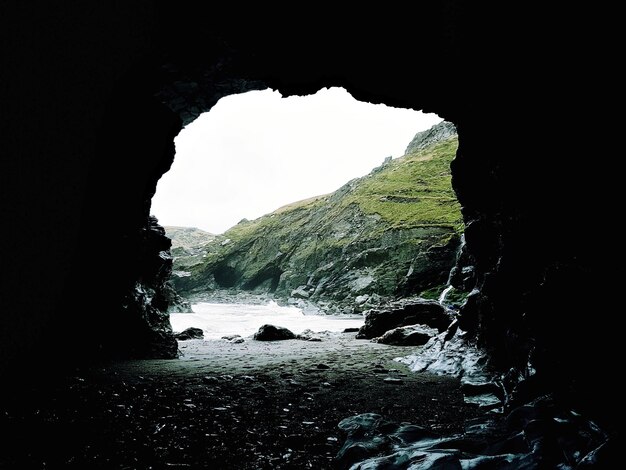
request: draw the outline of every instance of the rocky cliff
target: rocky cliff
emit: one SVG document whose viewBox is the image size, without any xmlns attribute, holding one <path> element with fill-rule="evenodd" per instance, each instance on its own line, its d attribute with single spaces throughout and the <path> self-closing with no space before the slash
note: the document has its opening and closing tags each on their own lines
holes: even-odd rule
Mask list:
<svg viewBox="0 0 626 470">
<path fill-rule="evenodd" d="M 359 311 L 395 297 L 419 293 L 444 284 L 453 265 L 462 227 L 460 208 L 451 186 L 450 165 L 457 148 L 456 131 L 451 123 L 442 122 L 431 129 L 417 134 L 401 158 L 387 160 L 364 177 L 352 180 L 333 193 L 290 204 L 253 221 L 243 221 L 212 241 L 194 249 L 204 257 L 201 264 L 190 264 L 188 256 L 175 260 L 175 286 L 183 295 L 202 296 L 226 289 L 263 293 L 272 292 L 277 298 L 290 299 L 291 303 L 312 304 L 328 312 L 350 312 Z"/>
<path fill-rule="evenodd" d="M 215 235 L 194 227 L 188 227 L 164 226 L 167 237 L 172 241 L 171 253 L 174 260 L 174 275 L 184 275 L 186 269 L 202 263 L 207 253 L 207 249 L 206 245 L 215 240 Z"/>
</svg>

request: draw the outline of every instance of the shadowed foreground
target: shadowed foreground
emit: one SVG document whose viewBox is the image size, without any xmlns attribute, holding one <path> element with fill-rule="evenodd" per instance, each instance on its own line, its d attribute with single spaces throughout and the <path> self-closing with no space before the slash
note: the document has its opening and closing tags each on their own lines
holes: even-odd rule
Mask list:
<svg viewBox="0 0 626 470">
<path fill-rule="evenodd" d="M 408 372 L 404 366 L 393 361 L 394 357 L 408 354 L 413 348 L 392 347 L 354 339 L 353 333 L 336 336 L 324 336 L 322 343 L 291 340 L 271 343 L 248 340 L 242 344 L 200 340 L 180 342 L 183 359 L 122 362 L 89 371 L 77 371 L 75 376 L 58 382 L 44 396 L 38 388 L 3 406 L 0 422 L 0 431 L 8 433 L 0 462 L 0 467 L 78 468 L 335 468 L 334 458 L 346 438 L 337 427 L 339 421 L 354 414 L 374 412 L 391 421 L 417 424 L 445 434 L 462 430 L 464 419 L 479 415 L 477 408 L 464 404 L 457 379 Z"/>
</svg>

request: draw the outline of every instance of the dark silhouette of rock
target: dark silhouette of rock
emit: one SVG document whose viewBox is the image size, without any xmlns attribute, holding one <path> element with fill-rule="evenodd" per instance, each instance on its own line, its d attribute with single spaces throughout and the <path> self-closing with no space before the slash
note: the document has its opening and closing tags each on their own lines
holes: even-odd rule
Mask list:
<svg viewBox="0 0 626 470">
<path fill-rule="evenodd" d="M 425 325 L 432 328 L 436 328 L 440 332 L 444 331 L 452 321 L 452 317 L 442 305 L 435 301 L 419 299 L 410 301 L 400 302 L 391 305 L 385 309 L 376 309 L 366 312 L 365 319 L 365 323 L 360 329 L 356 337 L 362 339 L 370 339 L 381 336 L 388 331 L 398 327 L 410 325 Z"/>
<path fill-rule="evenodd" d="M 276 341 L 283 340 L 296 339 L 296 335 L 292 332 L 286 328 L 273 325 L 269 324 L 265 324 L 260 327 L 258 331 L 254 334 L 253 338 L 258 341 Z"/>
<path fill-rule="evenodd" d="M 179 333 L 174 334 L 174 337 L 178 340 L 204 339 L 204 334 L 202 329 L 193 327 L 191 327 L 186 329 Z"/>
<path fill-rule="evenodd" d="M 339 429 L 347 434 L 346 441 L 335 459 L 341 468 L 408 468 L 477 469 L 492 468 L 496 469 L 549 468 L 613 468 L 609 464 L 615 462 L 616 452 L 608 448 L 607 435 L 594 424 L 577 414 L 556 407 L 550 398 L 543 398 L 530 405 L 513 410 L 511 414 L 514 418 L 501 425 L 489 417 L 479 418 L 467 426 L 464 434 L 440 436 L 414 425 L 398 424 L 386 421 L 379 415 L 368 413 L 347 418 L 339 423 Z"/>
<path fill-rule="evenodd" d="M 418 346 L 426 344 L 430 339 L 438 334 L 438 330 L 421 325 L 410 325 L 406 326 L 395 328 L 384 333 L 382 336 L 372 339 L 372 341 L 384 344 L 402 346 Z"/>
</svg>

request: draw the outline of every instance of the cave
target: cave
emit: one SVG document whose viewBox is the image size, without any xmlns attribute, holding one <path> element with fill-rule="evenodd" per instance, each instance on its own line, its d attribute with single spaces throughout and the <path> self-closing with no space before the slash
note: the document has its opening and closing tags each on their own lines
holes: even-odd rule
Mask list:
<svg viewBox="0 0 626 470">
<path fill-rule="evenodd" d="M 501 22 L 492 22 L 488 8 L 454 1 L 420 3 L 411 11 L 384 7 L 374 12 L 359 8 L 347 15 L 319 6 L 287 21 L 258 5 L 242 11 L 224 5 L 207 12 L 194 5 L 177 6 L 155 0 L 122 5 L 68 4 L 10 4 L 2 7 L 3 52 L 7 65 L 2 74 L 2 206 L 5 213 L 0 354 L 4 396 L 19 409 L 25 391 L 35 387 L 30 399 L 45 397 L 45 386 L 77 369 L 112 359 L 174 357 L 177 348 L 162 310 L 173 294 L 163 287 L 169 273 L 161 254 L 170 247 L 163 231 L 148 213 L 158 179 L 171 166 L 176 133 L 225 95 L 270 87 L 286 96 L 310 94 L 323 87 L 343 86 L 358 100 L 432 112 L 457 125 L 460 146 L 452 166 L 453 184 L 463 211 L 467 251 L 474 258 L 477 276 L 476 293 L 458 323 L 484 347 L 503 379 L 518 385 L 512 404 L 550 394 L 558 404 L 589 417 L 612 437 L 598 456 L 599 465 L 610 463 L 620 431 L 616 412 L 621 392 L 614 375 L 618 329 L 610 325 L 613 308 L 601 294 L 611 282 L 612 272 L 602 266 L 600 251 L 607 243 L 605 231 L 586 228 L 584 217 L 598 212 L 596 194 L 604 194 L 607 182 L 573 156 L 598 154 L 599 124 L 579 121 L 580 112 L 591 112 L 604 96 L 577 73 L 584 66 L 594 66 L 594 58 L 579 44 L 574 30 L 548 11 L 505 11 Z M 572 97 L 563 83 L 577 84 L 581 95 Z"/>
</svg>

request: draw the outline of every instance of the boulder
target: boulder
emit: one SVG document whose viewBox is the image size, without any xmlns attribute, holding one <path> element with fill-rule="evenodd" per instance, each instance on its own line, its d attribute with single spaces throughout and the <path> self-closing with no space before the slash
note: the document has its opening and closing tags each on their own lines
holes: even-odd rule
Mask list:
<svg viewBox="0 0 626 470">
<path fill-rule="evenodd" d="M 205 339 L 204 338 L 203 330 L 199 328 L 190 327 L 179 333 L 174 334 L 175 339 L 180 340 Z"/>
<path fill-rule="evenodd" d="M 395 328 L 411 325 L 424 325 L 442 332 L 449 326 L 453 319 L 446 309 L 440 304 L 433 300 L 416 299 L 408 302 L 400 302 L 393 304 L 386 308 L 369 310 L 365 315 L 365 323 L 360 329 L 356 337 L 360 339 L 370 339 L 382 336 L 386 332 Z"/>
<path fill-rule="evenodd" d="M 295 339 L 296 335 L 292 332 L 286 328 L 273 325 L 269 324 L 265 324 L 260 327 L 258 331 L 254 334 L 253 339 L 260 341 L 275 341 L 282 340 Z"/>
<path fill-rule="evenodd" d="M 386 332 L 380 337 L 372 339 L 372 341 L 384 344 L 402 346 L 418 346 L 426 344 L 430 339 L 438 334 L 438 330 L 422 325 L 411 325 L 407 326 L 395 328 Z"/>
<path fill-rule="evenodd" d="M 239 335 L 234 334 L 236 335 L 229 335 L 223 336 L 220 338 L 231 343 L 235 344 L 239 344 L 245 342 L 244 338 Z"/>
<path fill-rule="evenodd" d="M 305 329 L 302 333 L 297 335 L 297 339 L 314 342 L 320 342 L 323 340 L 322 339 L 319 334 L 317 334 L 310 329 Z"/>
</svg>

